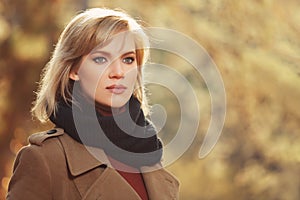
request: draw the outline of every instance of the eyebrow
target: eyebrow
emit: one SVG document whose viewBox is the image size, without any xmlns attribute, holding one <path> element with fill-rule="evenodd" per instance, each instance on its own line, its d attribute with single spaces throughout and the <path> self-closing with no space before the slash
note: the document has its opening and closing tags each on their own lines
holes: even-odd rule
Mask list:
<svg viewBox="0 0 300 200">
<path fill-rule="evenodd" d="M 91 55 L 99 53 L 104 55 L 110 57 L 113 55 L 109 52 L 98 50 L 91 52 Z M 130 54 L 136 54 L 136 52 L 134 51 L 128 51 L 130 52 L 121 53 L 120 57 L 121 56 L 124 56 Z"/>
</svg>

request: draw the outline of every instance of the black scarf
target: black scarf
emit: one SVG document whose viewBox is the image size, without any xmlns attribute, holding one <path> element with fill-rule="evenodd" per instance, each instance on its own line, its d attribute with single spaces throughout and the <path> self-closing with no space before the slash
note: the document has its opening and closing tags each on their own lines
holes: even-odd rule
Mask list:
<svg viewBox="0 0 300 200">
<path fill-rule="evenodd" d="M 63 128 L 67 134 L 77 141 L 87 146 L 98 147 L 104 150 L 108 155 L 117 160 L 126 164 L 137 168 L 143 166 L 150 166 L 161 161 L 162 154 L 162 144 L 156 133 L 154 126 L 146 119 L 143 112 L 140 107 L 140 103 L 133 95 L 125 106 L 125 111 L 121 113 L 110 116 L 102 116 L 96 111 L 94 106 L 86 101 L 84 97 L 77 95 L 73 100 L 77 101 L 72 104 L 67 104 L 64 100 L 60 100 L 57 107 L 57 111 L 55 116 L 52 114 L 49 119 L 58 127 Z"/>
</svg>

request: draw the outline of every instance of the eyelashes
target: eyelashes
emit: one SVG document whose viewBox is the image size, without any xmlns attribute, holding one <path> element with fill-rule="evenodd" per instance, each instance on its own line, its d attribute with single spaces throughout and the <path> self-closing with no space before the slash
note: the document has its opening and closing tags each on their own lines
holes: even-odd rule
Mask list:
<svg viewBox="0 0 300 200">
<path fill-rule="evenodd" d="M 104 57 L 97 57 L 93 58 L 93 61 L 98 64 L 103 64 L 107 62 L 107 59 Z"/>
<path fill-rule="evenodd" d="M 122 59 L 122 62 L 126 64 L 132 64 L 135 60 L 135 58 L 133 57 L 126 57 Z"/>
</svg>

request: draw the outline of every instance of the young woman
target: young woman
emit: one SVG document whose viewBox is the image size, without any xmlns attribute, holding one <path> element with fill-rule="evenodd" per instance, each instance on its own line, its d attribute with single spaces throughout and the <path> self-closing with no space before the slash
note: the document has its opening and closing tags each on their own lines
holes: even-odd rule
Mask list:
<svg viewBox="0 0 300 200">
<path fill-rule="evenodd" d="M 138 23 L 124 12 L 106 9 L 95 8 L 86 11 L 73 18 L 63 31 L 55 48 L 52 58 L 44 70 L 34 106 L 32 110 L 34 115 L 42 122 L 50 119 L 55 125 L 54 129 L 31 135 L 29 139 L 30 145 L 21 149 L 16 158 L 13 171 L 13 175 L 9 184 L 7 199 L 12 200 L 28 199 L 33 200 L 92 199 L 131 199 L 178 199 L 178 181 L 160 165 L 162 154 L 162 145 L 151 122 L 146 118 L 147 112 L 147 106 L 142 79 L 142 67 L 147 59 L 148 38 Z"/>
</svg>

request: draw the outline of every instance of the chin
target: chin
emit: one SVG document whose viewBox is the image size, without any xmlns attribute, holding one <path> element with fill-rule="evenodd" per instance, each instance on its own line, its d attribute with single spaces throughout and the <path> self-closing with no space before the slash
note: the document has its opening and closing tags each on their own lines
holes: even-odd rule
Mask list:
<svg viewBox="0 0 300 200">
<path fill-rule="evenodd" d="M 128 102 L 130 97 L 128 98 L 122 98 L 118 97 L 114 99 L 111 101 L 111 107 L 114 108 L 120 108 L 122 107 Z"/>
<path fill-rule="evenodd" d="M 106 105 L 113 108 L 120 108 L 124 106 L 129 100 L 130 99 L 130 95 L 115 95 L 113 96 L 112 96 L 109 100 L 104 103 Z"/>
</svg>

